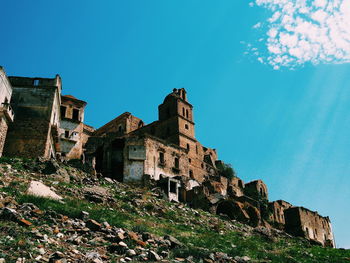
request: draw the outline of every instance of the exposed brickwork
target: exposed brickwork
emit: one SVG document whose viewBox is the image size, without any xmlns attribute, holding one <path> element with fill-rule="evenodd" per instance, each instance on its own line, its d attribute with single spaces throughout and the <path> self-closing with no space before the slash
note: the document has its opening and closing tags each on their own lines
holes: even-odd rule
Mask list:
<svg viewBox="0 0 350 263">
<path fill-rule="evenodd" d="M 330 221 L 328 217 L 324 217 L 320 216 L 317 212 L 314 212 L 302 207 L 293 207 L 288 209 L 284 211 L 286 222 L 285 230 L 292 235 L 304 237 L 315 241 L 325 246 L 335 247 Z"/>
</svg>

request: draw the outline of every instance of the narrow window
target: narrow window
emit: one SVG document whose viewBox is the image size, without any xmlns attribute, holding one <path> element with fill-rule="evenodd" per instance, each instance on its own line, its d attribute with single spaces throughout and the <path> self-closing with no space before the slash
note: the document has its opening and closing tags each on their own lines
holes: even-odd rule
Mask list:
<svg viewBox="0 0 350 263">
<path fill-rule="evenodd" d="M 191 179 L 194 179 L 193 172 L 192 170 L 189 170 L 189 175 Z"/>
<path fill-rule="evenodd" d="M 204 168 L 204 164 L 202 162 L 201 166 L 202 170 Z"/>
<path fill-rule="evenodd" d="M 163 152 L 159 152 L 159 160 L 160 164 L 164 164 L 164 153 Z"/>
<path fill-rule="evenodd" d="M 65 118 L 66 116 L 66 109 L 68 109 L 64 106 L 61 106 L 60 108 L 61 114 L 61 118 Z"/>
<path fill-rule="evenodd" d="M 189 127 L 188 124 L 185 124 L 185 129 L 187 129 L 188 131 Z"/>
<path fill-rule="evenodd" d="M 182 108 L 183 114 L 184 117 L 185 115 L 185 108 Z"/>
<path fill-rule="evenodd" d="M 75 120 L 79 121 L 79 110 L 77 109 L 73 109 L 73 114 L 72 119 Z"/>
<path fill-rule="evenodd" d="M 198 146 L 196 144 L 196 154 L 198 154 Z"/>
<path fill-rule="evenodd" d="M 315 229 L 315 236 L 316 238 L 318 234 L 317 233 L 317 229 Z"/>
<path fill-rule="evenodd" d="M 175 165 L 175 168 L 179 169 L 179 160 L 176 156 L 175 160 L 175 164 L 174 162 Z"/>
<path fill-rule="evenodd" d="M 190 150 L 190 146 L 191 145 L 187 144 L 186 147 L 188 151 Z"/>
<path fill-rule="evenodd" d="M 176 193 L 177 191 L 177 183 L 173 181 L 170 181 L 170 189 L 169 189 L 171 193 Z"/>
<path fill-rule="evenodd" d="M 189 163 L 191 163 L 191 158 L 189 158 Z"/>
<path fill-rule="evenodd" d="M 260 195 L 263 196 L 264 196 L 263 190 L 264 189 L 260 188 Z"/>
<path fill-rule="evenodd" d="M 122 125 L 119 125 L 118 130 L 118 132 L 122 132 L 123 130 Z"/>
<path fill-rule="evenodd" d="M 65 137 L 68 138 L 69 138 L 69 131 L 66 130 L 65 133 Z"/>
<path fill-rule="evenodd" d="M 40 80 L 36 79 L 34 81 L 34 86 L 38 86 L 39 85 L 39 81 Z"/>
<path fill-rule="evenodd" d="M 189 113 L 187 109 L 186 110 L 186 118 L 189 118 Z"/>
</svg>

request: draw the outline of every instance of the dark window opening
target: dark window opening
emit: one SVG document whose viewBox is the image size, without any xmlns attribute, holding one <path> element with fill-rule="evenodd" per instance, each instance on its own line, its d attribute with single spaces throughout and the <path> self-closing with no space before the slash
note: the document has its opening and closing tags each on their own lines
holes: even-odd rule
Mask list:
<svg viewBox="0 0 350 263">
<path fill-rule="evenodd" d="M 264 196 L 263 190 L 264 189 L 260 188 L 260 195 L 263 196 Z"/>
<path fill-rule="evenodd" d="M 306 232 L 307 236 L 305 237 L 309 238 L 310 237 L 309 232 L 309 230 L 306 226 Z"/>
<path fill-rule="evenodd" d="M 315 229 L 315 237 L 317 237 L 317 229 Z"/>
<path fill-rule="evenodd" d="M 175 158 L 174 163 L 174 167 L 178 169 L 179 169 L 179 159 L 177 158 Z"/>
<path fill-rule="evenodd" d="M 186 118 L 189 118 L 189 113 L 187 109 L 186 112 Z"/>
<path fill-rule="evenodd" d="M 189 127 L 188 124 L 185 124 L 185 129 L 187 129 L 188 131 Z"/>
<path fill-rule="evenodd" d="M 198 146 L 196 144 L 196 154 L 198 154 Z"/>
<path fill-rule="evenodd" d="M 193 179 L 194 179 L 193 172 L 194 171 L 190 170 L 189 173 L 190 178 Z"/>
<path fill-rule="evenodd" d="M 39 80 L 37 79 L 35 79 L 33 84 L 35 85 L 33 86 L 38 86 L 39 84 Z"/>
<path fill-rule="evenodd" d="M 120 125 L 118 128 L 118 132 L 123 132 L 123 127 Z"/>
<path fill-rule="evenodd" d="M 79 110 L 77 109 L 73 109 L 73 114 L 72 118 L 73 120 L 77 120 L 78 122 L 79 118 Z"/>
<path fill-rule="evenodd" d="M 65 118 L 66 116 L 66 112 L 67 108 L 65 106 L 61 106 L 60 108 L 61 114 L 61 118 Z"/>
<path fill-rule="evenodd" d="M 190 150 L 190 146 L 191 145 L 187 144 L 186 147 L 188 151 Z"/>
<path fill-rule="evenodd" d="M 204 164 L 202 162 L 201 166 L 202 170 L 204 168 Z"/>
<path fill-rule="evenodd" d="M 191 163 L 191 158 L 189 158 L 189 163 Z"/>
<path fill-rule="evenodd" d="M 164 153 L 163 152 L 159 152 L 159 162 L 162 164 L 164 164 Z"/>
<path fill-rule="evenodd" d="M 186 109 L 182 108 L 183 114 L 184 117 L 185 115 L 185 110 Z"/>
<path fill-rule="evenodd" d="M 170 181 L 170 187 L 169 191 L 172 193 L 177 193 L 177 183 L 173 181 Z"/>
<path fill-rule="evenodd" d="M 68 138 L 69 138 L 69 131 L 65 131 L 65 137 Z"/>
</svg>

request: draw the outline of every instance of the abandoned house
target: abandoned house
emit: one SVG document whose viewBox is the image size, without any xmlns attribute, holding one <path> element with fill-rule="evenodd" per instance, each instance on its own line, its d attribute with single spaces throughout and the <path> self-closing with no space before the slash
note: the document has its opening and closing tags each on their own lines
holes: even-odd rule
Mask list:
<svg viewBox="0 0 350 263">
<path fill-rule="evenodd" d="M 4 153 L 7 156 L 32 158 L 34 157 L 55 158 L 62 155 L 66 159 L 82 159 L 83 155 L 83 148 L 90 135 L 94 132 L 94 128 L 83 123 L 84 119 L 84 110 L 87 103 L 77 99 L 72 96 L 61 96 L 62 84 L 59 74 L 54 78 L 7 77 L 2 67 L 0 67 L 0 100 L 1 104 L 0 143 L 0 154 Z"/>
<path fill-rule="evenodd" d="M 9 77 L 13 92 L 11 100 L 11 105 L 15 113 L 15 118 L 14 122 L 10 123 L 4 150 L 4 155 L 9 156 L 18 156 L 30 158 L 37 156 L 41 156 L 46 158 L 55 157 L 57 152 L 60 152 L 59 141 L 60 104 L 61 102 L 61 77 L 57 75 L 53 79 L 45 78 Z"/>
<path fill-rule="evenodd" d="M 10 102 L 12 94 L 12 87 L 9 81 L 3 68 L 0 65 L 0 121 L 0 158 L 2 155 L 5 142 L 7 134 L 9 124 L 14 121 L 14 113 L 11 106 L 10 107 Z"/>
<path fill-rule="evenodd" d="M 85 107 L 87 103 L 74 97 L 70 95 L 61 96 L 60 117 L 60 144 L 61 156 L 66 159 L 81 159 L 83 156 L 83 148 L 88 138 L 92 134 L 94 130 L 91 126 L 88 126 L 82 122 L 84 122 L 84 113 Z"/>
<path fill-rule="evenodd" d="M 93 172 L 125 182 L 136 182 L 151 186 L 158 186 L 170 201 L 183 202 L 195 208 L 201 208 L 217 214 L 224 214 L 228 217 L 255 226 L 276 227 L 296 236 L 301 236 L 324 246 L 335 247 L 330 219 L 302 207 L 296 207 L 283 200 L 268 203 L 268 188 L 261 179 L 246 183 L 236 176 L 226 177 L 220 170 L 224 163 L 218 159 L 216 150 L 203 146 L 195 137 L 195 126 L 193 114 L 193 107 L 189 102 L 185 89 L 174 89 L 158 107 L 158 120 L 147 125 L 127 111 L 96 130 L 83 122 L 87 103 L 70 95 L 61 96 L 62 84 L 59 74 L 54 78 L 7 77 L 4 70 L 0 66 L 0 109 L 1 113 L 0 134 L 0 154 L 8 156 L 34 158 L 32 157 L 57 158 L 68 160 L 79 159 Z"/>
<path fill-rule="evenodd" d="M 284 211 L 285 219 L 285 231 L 295 236 L 300 236 L 317 242 L 325 246 L 331 247 L 335 247 L 334 237 L 333 236 L 332 229 L 329 217 L 321 217 L 318 213 L 302 207 L 292 207 Z"/>
</svg>

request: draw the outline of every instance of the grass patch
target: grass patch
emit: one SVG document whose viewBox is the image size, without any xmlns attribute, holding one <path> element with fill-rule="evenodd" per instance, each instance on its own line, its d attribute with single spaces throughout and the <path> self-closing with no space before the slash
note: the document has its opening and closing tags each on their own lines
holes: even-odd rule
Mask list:
<svg viewBox="0 0 350 263">
<path fill-rule="evenodd" d="M 52 210 L 59 214 L 65 215 L 72 218 L 80 218 L 81 211 L 85 211 L 89 213 L 91 218 L 100 222 L 105 221 L 112 225 L 120 227 L 126 227 L 126 221 L 130 220 L 130 216 L 121 213 L 102 206 L 91 203 L 84 200 L 72 199 L 66 199 L 63 203 L 52 199 L 30 195 L 21 195 L 18 199 L 19 204 L 28 203 L 32 203 L 39 207 L 42 210 Z"/>
</svg>

